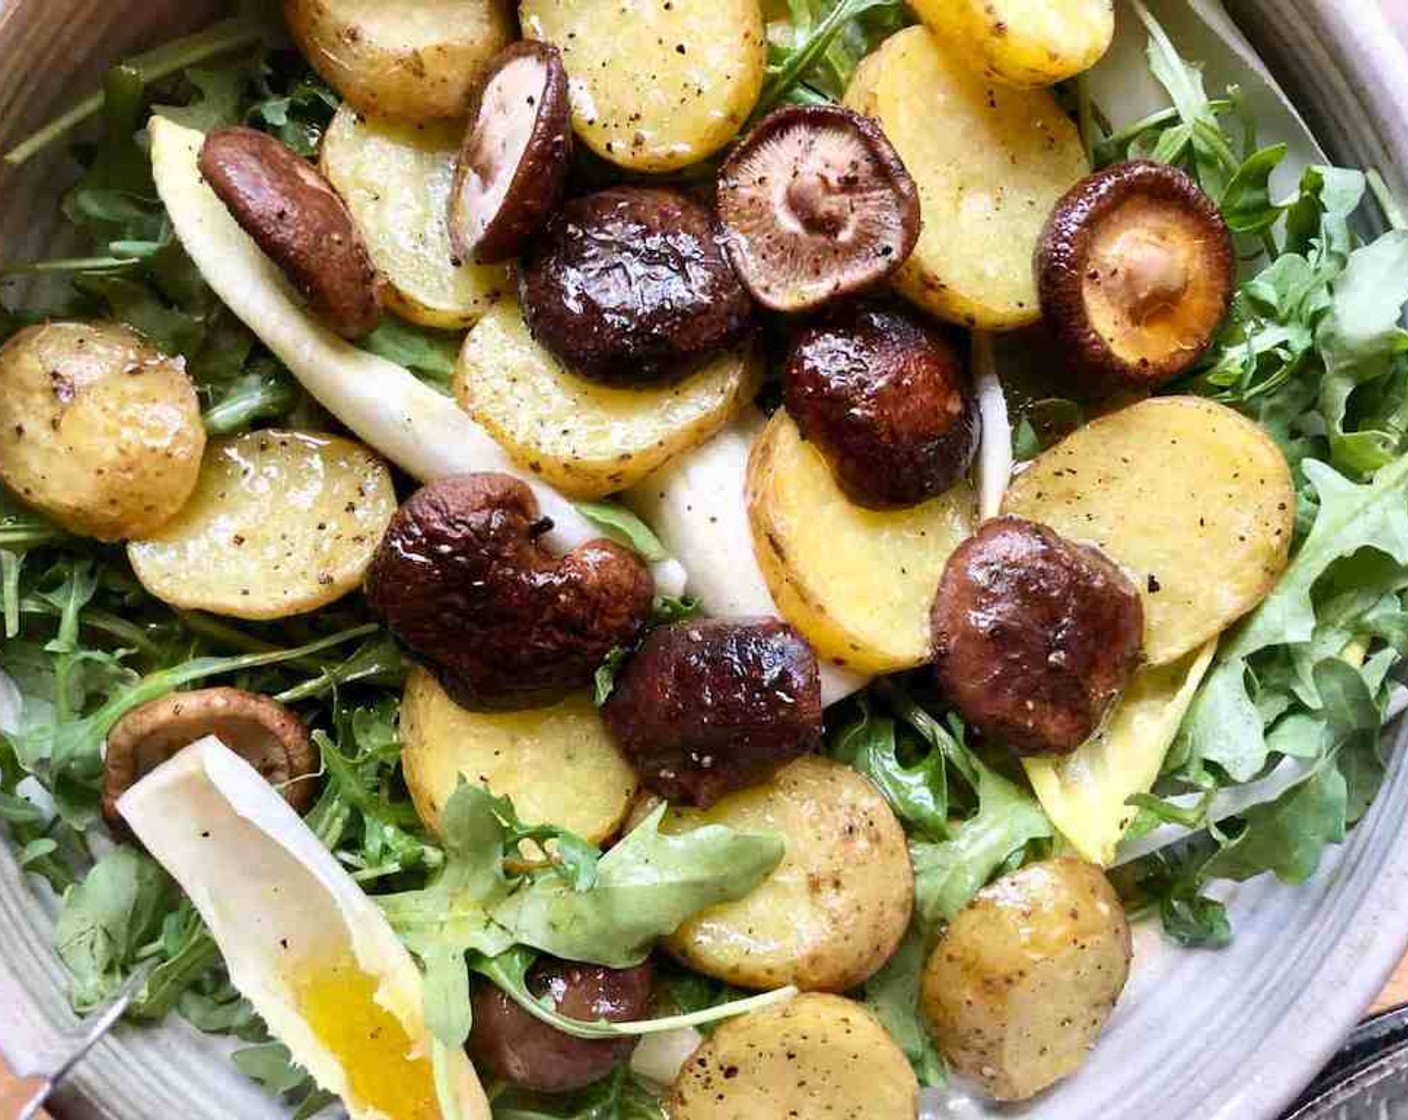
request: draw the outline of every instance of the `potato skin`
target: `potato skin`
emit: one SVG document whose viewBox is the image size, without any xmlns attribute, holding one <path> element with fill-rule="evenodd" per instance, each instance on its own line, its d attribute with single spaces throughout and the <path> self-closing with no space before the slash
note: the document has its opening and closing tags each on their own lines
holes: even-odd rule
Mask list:
<svg viewBox="0 0 1408 1120">
<path fill-rule="evenodd" d="M 473 996 L 473 1026 L 467 1048 L 474 1063 L 521 1088 L 550 1093 L 575 1091 L 607 1076 L 618 1062 L 628 1059 L 640 1039 L 634 1038 L 591 1040 L 575 1038 L 533 1018 L 492 983 L 480 983 Z M 550 996 L 554 1009 L 565 1017 L 587 1021 L 629 1022 L 646 1018 L 651 996 L 652 968 L 648 962 L 633 969 L 619 970 L 564 961 L 544 960 L 535 965 L 528 975 L 528 988 L 536 997 Z"/>
<path fill-rule="evenodd" d="M 999 1100 L 1026 1100 L 1077 1069 L 1084 1061 L 1126 984 L 1132 952 L 1130 929 L 1118 897 L 1097 866 L 1066 857 L 1027 866 L 986 888 L 951 922 L 933 950 L 923 979 L 921 1006 L 940 1050 L 955 1070 L 977 1081 L 985 1093 Z"/>
<path fill-rule="evenodd" d="M 820 756 L 802 756 L 772 777 L 767 783 L 730 795 L 706 811 L 675 809 L 665 818 L 665 831 L 680 832 L 712 823 L 782 835 L 788 844 L 784 860 L 768 879 L 744 899 L 707 910 L 686 922 L 666 943 L 668 950 L 693 969 L 742 987 L 768 989 L 792 983 L 804 990 L 845 992 L 866 981 L 894 954 L 910 922 L 914 895 L 913 873 L 904 833 L 887 802 L 867 779 L 846 766 Z"/>
<path fill-rule="evenodd" d="M 813 651 L 795 630 L 776 619 L 752 621 L 691 620 L 655 629 L 619 671 L 613 692 L 601 712 L 606 724 L 647 787 L 672 801 L 708 808 L 727 793 L 763 781 L 790 760 L 819 746 L 822 735 L 822 707 L 818 665 Z"/>
<path fill-rule="evenodd" d="M 180 361 L 165 356 L 129 327 L 108 323 L 54 322 L 21 330 L 0 349 L 0 479 L 25 502 L 71 532 L 109 542 L 143 536 L 160 528 L 184 506 L 196 487 L 206 439 L 196 392 Z"/>
<path fill-rule="evenodd" d="M 770 1120 L 787 1117 L 813 1118 L 825 1116 L 828 1120 L 914 1120 L 919 1108 L 919 1085 L 909 1062 L 879 1020 L 864 1005 L 835 995 L 803 994 L 784 1004 L 727 1021 L 689 1058 L 675 1083 L 667 1107 L 672 1120 Z"/>
<path fill-rule="evenodd" d="M 1094 544 L 1130 574 L 1144 599 L 1145 626 L 1144 653 L 1149 665 L 1167 665 L 1200 647 L 1262 601 L 1285 570 L 1294 529 L 1296 498 L 1289 465 L 1268 432 L 1230 408 L 1202 398 L 1169 396 L 1150 399 L 1102 416 L 1038 457 L 1010 486 L 1002 511 L 1045 524 L 1071 539 Z"/>
<path fill-rule="evenodd" d="M 752 304 L 724 256 L 709 212 L 676 190 L 622 186 L 569 201 L 522 260 L 518 294 L 533 337 L 581 375 L 605 382 L 639 385 L 678 380 L 705 354 L 740 343 L 751 323 Z"/>
<path fill-rule="evenodd" d="M 940 689 L 973 728 L 1001 740 L 1022 756 L 1072 753 L 1093 735 L 1138 666 L 1144 622 L 1138 591 L 1116 565 L 1094 548 L 1069 542 L 1048 528 L 1010 516 L 989 521 L 951 556 L 933 608 L 934 661 Z"/>
<path fill-rule="evenodd" d="M 463 117 L 474 85 L 486 63 L 515 37 L 511 0 L 324 0 L 285 0 L 284 12 L 291 33 L 315 70 L 346 100 L 361 111 L 415 124 L 434 119 Z"/>
<path fill-rule="evenodd" d="M 906 508 L 940 495 L 965 478 L 978 449 L 981 420 L 961 360 L 952 346 L 914 315 L 894 307 L 858 303 L 841 309 L 808 326 L 792 342 L 784 373 L 785 404 L 804 438 L 819 448 L 849 500 L 872 509 Z"/>
<path fill-rule="evenodd" d="M 634 552 L 606 540 L 588 542 L 559 559 L 538 544 L 543 528 L 533 491 L 513 476 L 485 473 L 443 479 L 419 490 L 396 513 L 368 571 L 365 586 L 368 602 L 405 644 L 433 670 L 453 699 L 465 706 L 536 706 L 547 695 L 589 685 L 596 669 L 614 648 L 631 643 L 653 609 L 652 575 Z"/>
<path fill-rule="evenodd" d="M 273 260 L 305 298 L 312 312 L 343 337 L 353 341 L 374 330 L 382 314 L 380 281 L 347 207 L 319 172 L 273 137 L 248 127 L 234 127 L 209 133 L 201 149 L 199 164 L 201 174 L 240 225 Z"/>
</svg>

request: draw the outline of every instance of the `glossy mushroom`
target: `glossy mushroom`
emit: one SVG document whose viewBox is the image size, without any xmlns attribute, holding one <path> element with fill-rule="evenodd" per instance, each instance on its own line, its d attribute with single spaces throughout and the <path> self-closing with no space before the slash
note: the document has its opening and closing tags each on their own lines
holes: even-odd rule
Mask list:
<svg viewBox="0 0 1408 1120">
<path fill-rule="evenodd" d="M 520 298 L 527 323 L 536 340 L 578 373 L 591 378 L 624 385 L 657 383 L 683 377 L 702 357 L 740 341 L 750 326 L 752 305 L 722 253 L 709 212 L 675 190 L 621 186 L 569 201 L 525 255 L 520 272 Z"/>
<path fill-rule="evenodd" d="M 840 487 L 852 502 L 875 510 L 914 506 L 947 491 L 967 474 L 978 449 L 981 420 L 961 357 L 947 339 L 911 312 L 884 305 L 856 304 L 842 306 L 796 334 L 784 368 L 784 401 L 804 438 L 820 449 Z"/>
<path fill-rule="evenodd" d="M 467 1048 L 477 1067 L 486 1070 L 520 1088 L 551 1093 L 574 1091 L 600 1080 L 631 1055 L 639 1039 L 634 1037 L 593 1040 L 576 1038 L 536 1019 L 493 984 L 480 984 L 473 997 L 473 1027 Z M 527 982 L 530 993 L 549 1002 L 560 1015 L 586 1022 L 628 1022 L 645 1018 L 649 1008 L 653 970 L 648 962 L 633 969 L 620 970 L 556 960 L 543 960 L 530 971 Z"/>
<path fill-rule="evenodd" d="M 269 697 L 234 688 L 215 688 L 174 694 L 138 707 L 121 719 L 107 736 L 101 811 L 112 830 L 125 834 L 126 828 L 116 803 L 139 780 L 191 744 L 212 735 L 241 756 L 278 789 L 286 801 L 301 814 L 311 808 L 319 784 L 311 777 L 319 771 L 319 759 L 303 721 L 291 710 Z"/>
<path fill-rule="evenodd" d="M 1143 631 L 1143 609 L 1137 589 L 1118 567 L 1098 550 L 1068 541 L 1049 528 L 1015 517 L 992 519 L 954 553 L 947 564 L 932 611 L 934 661 L 940 690 L 972 727 L 1004 742 L 1020 755 L 1058 755 L 1070 753 L 1092 736 L 1127 684 L 1139 662 Z"/>
<path fill-rule="evenodd" d="M 571 148 L 571 115 L 566 72 L 558 49 L 550 45 L 525 39 L 505 49 L 490 65 L 472 102 L 469 128 L 457 162 L 450 199 L 449 230 L 454 251 L 461 259 L 496 264 L 518 256 L 526 242 L 541 231 L 563 198 Z"/>
<path fill-rule="evenodd" d="M 912 252 L 921 230 L 918 190 L 895 150 L 874 121 L 841 106 L 788 107 L 770 114 L 749 135 L 721 169 L 716 204 L 730 261 L 754 299 L 770 309 L 791 313 L 811 309 L 837 297 L 875 286 L 896 271 Z"/>
<path fill-rule="evenodd" d="M 1237 279 L 1233 239 L 1214 201 L 1182 170 L 1160 163 L 1138 161 L 1112 166 L 1081 181 L 1058 203 L 1043 232 L 1035 261 L 1044 322 L 1091 393 L 1152 390 L 1191 370 L 1211 344 L 1228 311 Z"/>
<path fill-rule="evenodd" d="M 382 305 L 379 278 L 348 208 L 319 171 L 268 134 L 238 126 L 214 131 L 206 137 L 199 156 L 200 173 L 235 219 L 303 295 L 313 313 L 340 336 L 354 340 L 371 332 L 381 319 Z"/>
<path fill-rule="evenodd" d="M 692 620 L 655 629 L 622 668 L 601 714 L 615 740 L 647 788 L 675 802 L 707 807 L 729 792 L 760 783 L 795 758 L 815 748 L 822 739 L 822 710 L 818 663 L 809 644 L 786 623 L 771 619 L 755 621 Z"/>
<path fill-rule="evenodd" d="M 531 706 L 550 694 L 588 685 L 611 650 L 632 643 L 651 614 L 654 591 L 652 575 L 636 554 L 607 540 L 587 542 L 562 557 L 553 556 L 540 541 L 552 524 L 541 518 L 532 490 L 512 476 L 485 473 L 447 478 L 422 488 L 397 511 L 369 567 L 365 585 L 366 599 L 402 642 L 432 670 L 450 695 L 464 707 Z"/>
</svg>

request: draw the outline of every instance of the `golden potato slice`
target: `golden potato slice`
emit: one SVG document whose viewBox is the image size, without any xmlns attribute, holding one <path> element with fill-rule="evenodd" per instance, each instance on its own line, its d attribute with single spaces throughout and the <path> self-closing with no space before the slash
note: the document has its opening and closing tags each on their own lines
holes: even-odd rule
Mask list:
<svg viewBox="0 0 1408 1120">
<path fill-rule="evenodd" d="M 0 479 L 26 503 L 71 532 L 113 542 L 154 532 L 180 510 L 196 486 L 206 437 L 196 393 L 181 361 L 166 357 L 128 326 L 106 323 L 54 322 L 21 330 L 0 349 Z"/>
<path fill-rule="evenodd" d="M 516 301 L 505 299 L 482 319 L 466 338 L 454 380 L 454 392 L 462 407 L 484 426 L 514 459 L 571 498 L 597 498 L 628 488 L 674 457 L 698 446 L 720 430 L 756 394 L 762 367 L 752 347 L 723 353 L 683 381 L 659 387 L 623 389 L 592 382 L 567 370 L 532 338 Z"/>
<path fill-rule="evenodd" d="M 399 125 L 362 116 L 345 105 L 338 111 L 323 140 L 321 169 L 348 206 L 376 267 L 387 281 L 386 302 L 391 309 L 415 323 L 447 329 L 470 327 L 511 287 L 506 267 L 457 261 L 451 246 L 448 225 L 448 206 L 461 130 L 455 125 Z"/>
<path fill-rule="evenodd" d="M 845 991 L 865 981 L 891 957 L 905 933 L 913 908 L 913 874 L 902 828 L 884 798 L 868 780 L 850 768 L 822 757 L 806 756 L 788 765 L 767 783 L 726 797 L 706 811 L 673 809 L 661 828 L 674 834 L 709 824 L 723 824 L 745 832 L 768 832 L 785 838 L 787 855 L 770 877 L 744 899 L 707 910 L 686 922 L 666 943 L 668 949 L 692 968 L 741 987 L 765 989 L 791 984 L 806 990 Z"/>
<path fill-rule="evenodd" d="M 921 26 L 893 35 L 858 68 L 845 98 L 848 105 L 877 119 L 914 178 L 920 194 L 923 228 L 918 245 L 894 280 L 901 293 L 940 318 L 991 331 L 1012 329 L 1036 322 L 1040 313 L 1032 260 L 1043 225 L 1059 198 L 1089 171 L 1078 130 L 1048 91 L 999 88 L 969 67 L 968 48 L 961 40 L 942 40 Z"/>
<path fill-rule="evenodd" d="M 954 1070 L 976 1080 L 985 1093 L 999 1100 L 1025 1100 L 1076 1070 L 1085 1060 L 1125 985 L 1132 951 L 1130 929 L 1118 896 L 1098 867 L 1075 859 L 1058 859 L 1027 866 L 986 888 L 950 923 L 933 950 L 923 980 L 921 1005 L 939 1048 Z"/>
<path fill-rule="evenodd" d="M 1102 58 L 1112 43 L 1115 25 L 1113 0 L 910 0 L 914 11 L 938 37 L 958 43 L 987 76 L 1009 85 L 1026 88 L 1050 86 L 1090 69 Z"/>
<path fill-rule="evenodd" d="M 1167 665 L 1206 643 L 1254 607 L 1269 593 L 1286 566 L 1294 528 L 1295 494 L 1290 469 L 1277 445 L 1263 429 L 1229 408 L 1198 397 L 1167 397 L 1143 401 L 1096 420 L 1039 457 L 1012 483 L 1003 510 L 1048 525 L 1070 539 L 1096 544 L 1128 571 L 1143 595 L 1145 614 L 1145 658 L 1152 665 Z"/>
<path fill-rule="evenodd" d="M 1022 761 L 1033 789 L 1053 824 L 1080 855 L 1094 863 L 1108 867 L 1116 858 L 1118 845 L 1139 810 L 1128 803 L 1130 796 L 1150 791 L 1161 772 L 1165 758 L 1211 664 L 1218 644 L 1214 641 L 1170 665 L 1145 668 L 1136 673 L 1118 705 L 1097 734 L 1070 755 L 1059 757 L 1026 757 Z"/>
<path fill-rule="evenodd" d="M 877 1018 L 864 1005 L 833 995 L 803 994 L 783 1005 L 736 1018 L 721 1025 L 684 1066 L 670 1096 L 668 1111 L 673 1120 L 769 1120 L 791 1117 L 844 1120 L 914 1120 L 919 1106 L 919 1085 L 905 1056 Z"/>
<path fill-rule="evenodd" d="M 469 711 L 455 704 L 430 672 L 416 666 L 408 675 L 401 713 L 402 762 L 408 788 L 424 824 L 435 832 L 444 806 L 463 779 L 510 798 L 520 819 L 527 823 L 550 823 L 564 827 L 598 845 L 617 833 L 637 793 L 636 775 L 619 755 L 589 694 L 575 694 L 550 707 L 519 711 Z"/>
<path fill-rule="evenodd" d="M 364 112 L 416 124 L 438 118 L 459 118 L 467 114 L 470 95 L 485 65 L 515 37 L 512 0 L 284 0 L 285 14 L 290 30 L 315 70 L 352 106 Z"/>
<path fill-rule="evenodd" d="M 759 0 L 641 0 L 624 9 L 618 0 L 523 0 L 519 15 L 526 37 L 552 42 L 562 50 L 569 77 L 575 131 L 596 153 L 623 167 L 641 171 L 668 171 L 696 163 L 717 151 L 736 135 L 748 117 L 761 92 L 766 66 L 765 30 Z"/>
<path fill-rule="evenodd" d="M 194 494 L 178 515 L 158 532 L 128 545 L 128 556 L 137 577 L 149 592 L 172 606 L 252 620 L 281 618 L 313 611 L 356 589 L 398 505 L 388 467 L 363 445 L 347 439 L 287 431 L 263 430 L 212 442 L 205 457 Z"/>
<path fill-rule="evenodd" d="M 821 656 L 861 672 L 877 674 L 918 666 L 930 658 L 929 613 L 943 569 L 951 553 L 973 532 L 977 515 L 975 494 L 967 482 L 920 506 L 901 511 L 872 511 L 852 504 L 842 493 L 820 453 L 804 440 L 786 412 L 777 412 L 755 444 L 749 467 L 747 496 L 756 556 L 780 613 L 806 636 Z"/>
</svg>

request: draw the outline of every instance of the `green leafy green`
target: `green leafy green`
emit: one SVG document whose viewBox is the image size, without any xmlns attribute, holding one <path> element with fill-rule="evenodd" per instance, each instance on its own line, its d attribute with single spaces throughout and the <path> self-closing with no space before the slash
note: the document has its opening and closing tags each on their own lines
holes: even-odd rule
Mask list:
<svg viewBox="0 0 1408 1120">
<path fill-rule="evenodd" d="M 912 736 L 902 759 L 902 742 L 894 720 L 874 713 L 868 700 L 861 698 L 857 717 L 829 737 L 827 750 L 832 757 L 866 775 L 888 800 L 901 822 L 910 831 L 931 839 L 946 839 L 950 834 L 947 772 L 949 763 L 940 749 L 932 747 L 926 752 L 916 745 L 917 736 Z"/>
<path fill-rule="evenodd" d="M 426 382 L 447 395 L 451 395 L 451 380 L 455 372 L 462 336 L 412 324 L 395 316 L 384 316 L 379 326 L 362 340 L 360 345 L 367 350 L 409 369 Z"/>
<path fill-rule="evenodd" d="M 657 563 L 669 558 L 668 552 L 655 534 L 645 522 L 622 504 L 612 501 L 579 501 L 575 504 L 579 511 L 603 531 L 611 539 L 634 550 L 646 563 Z"/>
<path fill-rule="evenodd" d="M 922 977 L 926 965 L 928 940 L 916 925 L 911 928 L 893 957 L 864 985 L 864 1000 L 909 1059 L 921 1084 L 928 1087 L 941 1086 L 947 1082 L 945 1066 L 936 1048 L 920 1007 Z"/>
<path fill-rule="evenodd" d="M 632 1072 L 628 1065 L 621 1065 L 607 1078 L 588 1088 L 573 1094 L 549 1096 L 510 1092 L 493 1101 L 493 1120 L 666 1120 L 659 1089 L 648 1084 Z"/>
<path fill-rule="evenodd" d="M 757 120 L 782 101 L 805 103 L 840 100 L 859 62 L 889 36 L 911 21 L 901 0 L 788 0 L 788 17 L 768 26 L 769 58 L 767 83 L 752 116 Z"/>
</svg>

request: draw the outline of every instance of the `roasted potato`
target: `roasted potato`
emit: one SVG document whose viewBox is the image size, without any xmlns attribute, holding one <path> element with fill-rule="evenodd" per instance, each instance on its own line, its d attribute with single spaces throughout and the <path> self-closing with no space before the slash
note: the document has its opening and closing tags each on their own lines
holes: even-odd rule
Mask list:
<svg viewBox="0 0 1408 1120">
<path fill-rule="evenodd" d="M 848 105 L 877 119 L 917 182 L 924 226 L 914 253 L 896 275 L 896 287 L 919 306 L 946 320 L 986 330 L 1007 330 L 1034 323 L 1041 315 L 1032 261 L 1045 220 L 1057 201 L 1089 170 L 1077 128 L 1048 92 L 1001 89 L 970 68 L 962 41 L 942 40 L 922 26 L 893 35 L 859 67 L 845 96 Z"/>
<path fill-rule="evenodd" d="M 437 831 L 441 812 L 463 778 L 511 799 L 520 818 L 528 823 L 554 823 L 599 844 L 617 833 L 637 793 L 636 775 L 619 755 L 588 693 L 575 693 L 550 706 L 520 711 L 473 711 L 457 706 L 429 671 L 415 666 L 408 675 L 401 712 L 402 761 L 407 785 L 422 820 L 433 831 Z"/>
<path fill-rule="evenodd" d="M 1025 88 L 1049 86 L 1091 69 L 1111 47 L 1115 24 L 1113 0 L 909 0 L 916 14 L 940 37 L 960 45 L 965 54 L 979 62 L 985 75 L 1005 84 Z"/>
<path fill-rule="evenodd" d="M 20 331 L 0 349 L 0 477 L 22 500 L 72 532 L 110 542 L 142 536 L 160 528 L 183 507 L 195 488 L 206 437 L 195 390 L 180 361 L 167 357 L 129 327 L 105 323 L 52 322 Z"/>
<path fill-rule="evenodd" d="M 781 835 L 788 845 L 784 860 L 768 879 L 745 898 L 704 911 L 687 921 L 666 943 L 668 950 L 695 970 L 742 987 L 764 989 L 793 984 L 805 990 L 846 991 L 865 981 L 891 957 L 905 933 L 913 908 L 913 874 L 903 831 L 886 801 L 869 781 L 852 769 L 822 757 L 806 756 L 791 763 L 765 784 L 726 797 L 707 811 L 671 809 L 661 829 L 677 833 L 710 824 Z"/>
<path fill-rule="evenodd" d="M 668 1111 L 673 1120 L 768 1120 L 791 1117 L 843 1120 L 914 1120 L 919 1106 L 919 1085 L 905 1056 L 877 1018 L 863 1005 L 834 995 L 804 994 L 781 1006 L 741 1016 L 720 1026 L 686 1063 L 672 1089 Z"/>
<path fill-rule="evenodd" d="M 128 544 L 128 555 L 136 576 L 151 594 L 175 607 L 253 620 L 282 618 L 313 611 L 336 600 L 357 587 L 397 507 L 390 469 L 363 445 L 347 439 L 275 430 L 263 430 L 213 442 L 205 457 L 193 495 L 177 516 L 156 532 Z"/>
<path fill-rule="evenodd" d="M 794 421 L 784 412 L 776 413 L 754 446 L 748 472 L 747 497 L 756 557 L 779 610 L 812 644 L 820 656 L 861 672 L 884 673 L 917 666 L 929 659 L 930 647 L 928 613 L 948 557 L 972 531 L 976 521 L 976 498 L 966 482 L 921 505 L 898 511 L 873 511 L 848 502 L 818 449 L 802 440 Z"/>
<path fill-rule="evenodd" d="M 1201 398 L 1169 397 L 1147 400 L 1102 417 L 1042 455 L 1012 483 L 1003 510 L 1045 524 L 1073 540 L 1096 544 L 1130 573 L 1144 598 L 1146 661 L 1164 666 L 1198 648 L 1257 605 L 1272 589 L 1286 565 L 1294 527 L 1295 495 L 1290 469 L 1277 445 L 1263 429 L 1229 408 Z"/>
<path fill-rule="evenodd" d="M 921 1006 L 940 1051 L 955 1070 L 977 1081 L 985 1093 L 999 1100 L 1025 1100 L 1078 1069 L 1104 1025 L 1126 983 L 1132 952 L 1130 929 L 1118 896 L 1097 866 L 1066 857 L 1028 866 L 989 886 L 955 917 L 938 940 L 924 973 Z"/>
<path fill-rule="evenodd" d="M 363 116 L 348 106 L 341 107 L 325 135 L 320 155 L 323 173 L 347 205 L 375 266 L 386 280 L 385 301 L 390 308 L 411 322 L 448 329 L 472 326 L 511 286 L 504 266 L 479 265 L 457 259 L 449 241 L 448 209 L 460 136 L 456 125 L 399 125 Z"/>
<path fill-rule="evenodd" d="M 576 132 L 596 153 L 629 170 L 659 172 L 677 169 L 700 161 L 724 146 L 744 124 L 762 91 L 766 61 L 765 29 L 759 0 L 646 0 L 623 9 L 617 0 L 523 0 L 519 13 L 525 36 L 553 43 L 562 50 L 568 71 Z"/>
<path fill-rule="evenodd" d="M 468 112 L 470 95 L 486 63 L 515 37 L 512 0 L 285 0 L 284 9 L 288 25 L 302 52 L 316 70 L 352 107 L 367 113 L 417 124 L 437 118 L 461 118 Z"/>
<path fill-rule="evenodd" d="M 462 407 L 486 428 L 520 466 L 533 471 L 569 497 L 595 499 L 633 486 L 663 464 L 701 444 L 716 433 L 754 397 L 762 374 L 757 352 L 750 346 L 722 353 L 686 379 L 661 386 L 626 389 L 588 380 L 570 372 L 532 338 L 516 302 L 506 298 L 481 319 L 465 340 L 454 380 L 454 391 Z"/>
</svg>

